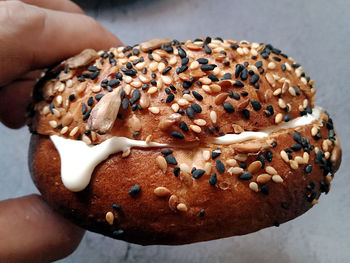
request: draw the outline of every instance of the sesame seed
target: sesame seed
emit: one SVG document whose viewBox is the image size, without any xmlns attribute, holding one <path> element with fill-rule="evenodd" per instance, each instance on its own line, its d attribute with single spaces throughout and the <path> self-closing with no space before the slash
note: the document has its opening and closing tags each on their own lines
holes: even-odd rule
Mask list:
<svg viewBox="0 0 350 263">
<path fill-rule="evenodd" d="M 177 131 L 172 131 L 171 134 L 174 138 L 180 139 L 184 139 L 184 135 Z"/>
<path fill-rule="evenodd" d="M 225 171 L 225 166 L 220 159 L 217 159 L 216 162 L 216 169 L 217 169 L 219 173 L 224 173 Z"/>
<path fill-rule="evenodd" d="M 163 156 L 159 155 L 158 157 L 157 155 L 156 161 L 159 167 L 162 171 L 164 173 L 166 172 L 167 168 L 167 162 L 165 158 Z"/>
<path fill-rule="evenodd" d="M 262 187 L 261 185 L 261 191 L 263 194 L 268 195 L 269 193 L 269 189 L 267 185 L 263 185 Z"/>
<path fill-rule="evenodd" d="M 211 64 L 207 65 L 201 65 L 200 67 L 202 71 L 211 71 L 215 69 L 215 67 L 216 67 L 218 66 L 214 64 Z"/>
<path fill-rule="evenodd" d="M 184 203 L 179 203 L 176 207 L 177 210 L 183 212 L 187 212 L 188 208 L 187 207 Z"/>
<path fill-rule="evenodd" d="M 182 120 L 179 124 L 180 129 L 186 132 L 188 131 L 188 127 L 186 123 L 183 121 Z"/>
<path fill-rule="evenodd" d="M 243 115 L 246 119 L 250 119 L 250 113 L 248 109 L 243 109 L 242 112 Z"/>
<path fill-rule="evenodd" d="M 177 46 L 178 53 L 181 58 L 185 58 L 187 55 L 185 51 L 179 46 L 178 48 Z"/>
<path fill-rule="evenodd" d="M 205 173 L 205 170 L 200 169 L 196 169 L 192 174 L 192 176 L 194 179 L 198 179 L 202 177 Z"/>
<path fill-rule="evenodd" d="M 190 129 L 196 133 L 201 133 L 201 128 L 199 126 L 195 125 L 190 125 Z"/>
<path fill-rule="evenodd" d="M 215 125 L 217 121 L 217 113 L 214 111 L 210 111 L 210 116 L 211 120 Z"/>
<path fill-rule="evenodd" d="M 282 113 L 278 113 L 275 117 L 275 123 L 277 124 L 281 122 L 283 118 L 283 114 Z"/>
<path fill-rule="evenodd" d="M 114 221 L 114 217 L 113 213 L 109 211 L 109 212 L 106 213 L 105 218 L 109 225 L 113 225 Z"/>
<path fill-rule="evenodd" d="M 282 183 L 283 181 L 282 177 L 279 175 L 273 175 L 272 177 L 272 181 L 276 183 Z"/>
<path fill-rule="evenodd" d="M 263 184 L 264 184 L 270 181 L 272 177 L 270 174 L 269 174 L 263 173 L 265 174 L 261 174 L 256 178 L 258 179 L 256 179 L 258 183 Z"/>
<path fill-rule="evenodd" d="M 253 74 L 255 75 L 252 75 L 250 82 L 250 84 L 254 85 L 255 84 L 257 83 L 259 79 L 259 75 Z"/>
<path fill-rule="evenodd" d="M 204 50 L 206 54 L 211 54 L 212 52 L 212 50 L 207 46 L 209 45 L 204 45 Z"/>
<path fill-rule="evenodd" d="M 192 91 L 193 96 L 199 101 L 203 100 L 203 96 L 199 93 L 195 91 Z"/>
<path fill-rule="evenodd" d="M 258 190 L 258 184 L 254 182 L 250 182 L 249 187 L 252 191 L 257 192 L 258 192 L 259 188 Z"/>
<path fill-rule="evenodd" d="M 151 113 L 156 114 L 158 114 L 160 111 L 159 107 L 149 107 L 148 109 Z"/>
<path fill-rule="evenodd" d="M 171 93 L 167 96 L 166 103 L 171 103 L 174 99 L 175 97 L 173 93 Z"/>
<path fill-rule="evenodd" d="M 290 162 L 287 154 L 283 149 L 280 153 L 281 158 L 287 163 L 289 163 Z"/>
<path fill-rule="evenodd" d="M 116 237 L 120 236 L 124 234 L 124 230 L 120 229 L 113 231 L 112 235 Z"/>
<path fill-rule="evenodd" d="M 186 109 L 186 113 L 189 118 L 194 119 L 195 115 L 194 117 L 195 113 L 195 109 L 194 111 L 193 107 L 189 107 L 187 108 Z"/>
<path fill-rule="evenodd" d="M 167 163 L 172 165 L 176 165 L 178 164 L 174 156 L 170 154 L 168 155 L 166 155 L 165 159 Z"/>
<path fill-rule="evenodd" d="M 208 63 L 208 59 L 204 58 L 201 58 L 197 59 L 197 62 L 200 64 L 207 64 Z"/>
<path fill-rule="evenodd" d="M 194 122 L 196 124 L 199 126 L 205 126 L 206 125 L 206 121 L 203 119 L 195 119 Z"/>
<path fill-rule="evenodd" d="M 226 103 L 223 103 L 223 107 L 227 113 L 233 113 L 235 110 L 232 104 L 228 102 L 224 102 Z"/>
<path fill-rule="evenodd" d="M 258 101 L 254 100 L 251 100 L 251 104 L 252 106 L 255 111 L 259 111 L 261 109 L 261 105 Z"/>
<path fill-rule="evenodd" d="M 209 180 L 209 184 L 213 186 L 217 183 L 217 177 L 216 173 L 214 173 L 210 176 Z"/>
<path fill-rule="evenodd" d="M 135 195 L 141 192 L 141 187 L 139 185 L 135 185 L 131 187 L 128 193 L 130 195 Z"/>
<path fill-rule="evenodd" d="M 307 164 L 309 165 L 306 165 L 304 169 L 305 173 L 309 174 L 310 173 L 312 172 L 312 167 L 313 169 L 312 164 Z"/>
<path fill-rule="evenodd" d="M 110 207 L 114 210 L 118 212 L 121 210 L 121 206 L 119 204 L 113 203 L 115 204 L 111 204 Z"/>
<path fill-rule="evenodd" d="M 291 119 L 291 114 L 286 114 L 283 119 L 285 123 L 286 122 L 289 122 Z"/>
<path fill-rule="evenodd" d="M 244 180 L 249 180 L 253 178 L 253 175 L 251 173 L 245 172 L 247 173 L 240 174 L 238 177 L 239 179 Z"/>
<path fill-rule="evenodd" d="M 230 167 L 228 170 L 228 171 L 232 176 L 232 174 L 236 175 L 241 174 L 244 172 L 243 168 L 239 167 Z"/>
<path fill-rule="evenodd" d="M 166 197 L 170 195 L 171 193 L 169 189 L 165 187 L 158 187 L 154 189 L 154 194 L 159 197 Z"/>
<path fill-rule="evenodd" d="M 254 173 L 258 171 L 262 166 L 262 163 L 259 161 L 255 161 L 253 162 L 249 165 L 247 170 L 248 170 L 249 173 Z"/>
<path fill-rule="evenodd" d="M 271 175 L 276 175 L 277 173 L 277 171 L 271 166 L 267 166 L 265 169 L 266 172 Z"/>
</svg>

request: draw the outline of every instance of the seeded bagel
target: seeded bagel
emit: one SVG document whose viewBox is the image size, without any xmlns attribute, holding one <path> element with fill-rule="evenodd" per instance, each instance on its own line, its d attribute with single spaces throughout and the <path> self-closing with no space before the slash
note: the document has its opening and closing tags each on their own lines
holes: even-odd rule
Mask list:
<svg viewBox="0 0 350 263">
<path fill-rule="evenodd" d="M 84 228 L 115 238 L 139 244 L 184 244 L 250 233 L 269 226 L 277 226 L 302 214 L 316 204 L 320 194 L 329 192 L 331 182 L 341 162 L 341 150 L 332 120 L 327 112 L 314 105 L 314 82 L 295 61 L 270 44 L 240 42 L 207 37 L 184 42 L 167 39 L 155 39 L 133 46 L 114 47 L 107 51 L 86 50 L 50 69 L 35 87 L 33 104 L 29 112 L 28 124 L 32 133 L 29 151 L 29 165 L 32 177 L 43 197 L 54 209 Z"/>
</svg>

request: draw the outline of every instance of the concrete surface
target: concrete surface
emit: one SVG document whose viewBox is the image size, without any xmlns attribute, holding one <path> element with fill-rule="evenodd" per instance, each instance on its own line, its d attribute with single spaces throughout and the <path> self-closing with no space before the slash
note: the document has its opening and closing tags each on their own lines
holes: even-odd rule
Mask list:
<svg viewBox="0 0 350 263">
<path fill-rule="evenodd" d="M 181 0 L 123 1 L 78 1 L 89 15 L 93 16 L 127 44 L 134 44 L 143 40 L 160 37 L 176 38 L 180 40 L 193 39 L 199 36 L 216 36 L 238 40 L 244 39 L 259 42 L 269 42 L 279 48 L 302 64 L 305 70 L 315 80 L 317 89 L 317 104 L 327 109 L 333 118 L 339 134 L 343 151 L 343 162 L 328 196 L 322 196 L 318 205 L 304 215 L 277 228 L 270 228 L 249 235 L 183 246 L 156 246 L 144 247 L 110 239 L 93 233 L 87 233 L 77 251 L 69 257 L 59 262 L 188 262 L 325 262 L 350 262 L 350 200 L 348 196 L 350 179 L 348 173 L 350 169 L 349 144 L 350 130 L 349 126 L 350 72 L 349 68 L 350 54 L 350 20 L 347 15 L 350 8 L 350 0 L 280 1 Z M 0 124 L 0 165 L 1 169 L 0 184 L 0 200 L 36 192 L 30 178 L 26 162 L 29 133 L 26 127 L 13 132 Z"/>
</svg>

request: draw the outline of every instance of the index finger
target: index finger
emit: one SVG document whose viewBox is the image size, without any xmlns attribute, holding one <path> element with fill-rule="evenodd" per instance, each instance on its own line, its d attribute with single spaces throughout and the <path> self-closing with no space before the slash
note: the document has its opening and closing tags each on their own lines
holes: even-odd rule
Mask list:
<svg viewBox="0 0 350 263">
<path fill-rule="evenodd" d="M 40 68 L 44 68 L 76 54 L 85 48 L 102 49 L 106 49 L 121 44 L 120 40 L 93 19 L 85 15 L 52 10 L 40 8 L 15 1 L 8 2 L 0 2 L 0 37 L 1 35 L 0 48 L 0 86 L 8 83 L 27 71 Z"/>
</svg>

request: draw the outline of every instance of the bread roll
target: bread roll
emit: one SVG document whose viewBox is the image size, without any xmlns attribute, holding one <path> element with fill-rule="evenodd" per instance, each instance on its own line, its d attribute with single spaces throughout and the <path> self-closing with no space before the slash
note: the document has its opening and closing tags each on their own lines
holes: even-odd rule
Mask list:
<svg viewBox="0 0 350 263">
<path fill-rule="evenodd" d="M 321 193 L 329 191 L 331 181 L 340 164 L 341 150 L 332 120 L 324 110 L 314 105 L 314 82 L 293 59 L 271 45 L 225 40 L 207 37 L 184 42 L 166 39 L 154 39 L 134 46 L 114 47 L 107 51 L 86 50 L 51 69 L 35 88 L 33 106 L 29 113 L 29 125 L 33 134 L 29 152 L 29 165 L 33 180 L 47 202 L 55 209 L 82 227 L 111 237 L 145 245 L 154 244 L 182 244 L 250 233 L 269 226 L 277 226 L 302 214 L 316 204 Z"/>
</svg>

